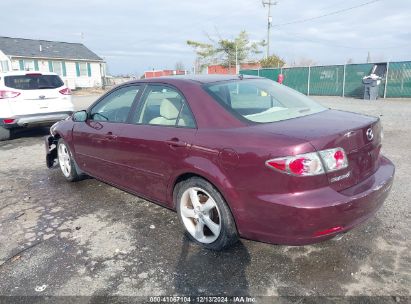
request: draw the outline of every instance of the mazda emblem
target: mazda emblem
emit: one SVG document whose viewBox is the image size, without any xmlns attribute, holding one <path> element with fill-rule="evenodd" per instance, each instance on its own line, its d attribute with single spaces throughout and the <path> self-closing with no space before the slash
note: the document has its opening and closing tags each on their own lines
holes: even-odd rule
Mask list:
<svg viewBox="0 0 411 304">
<path fill-rule="evenodd" d="M 372 140 L 374 136 L 373 133 L 372 129 L 370 128 L 368 128 L 366 132 L 367 139 L 370 141 Z"/>
</svg>

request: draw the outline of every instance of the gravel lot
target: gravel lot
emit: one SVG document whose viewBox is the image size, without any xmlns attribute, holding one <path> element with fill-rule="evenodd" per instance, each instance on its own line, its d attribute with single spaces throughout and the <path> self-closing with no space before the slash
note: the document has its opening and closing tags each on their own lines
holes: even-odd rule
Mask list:
<svg viewBox="0 0 411 304">
<path fill-rule="evenodd" d="M 383 301 L 410 301 L 411 274 L 410 239 L 411 164 L 409 157 L 411 142 L 411 99 L 403 99 L 372 102 L 339 98 L 321 97 L 316 99 L 329 107 L 380 116 L 384 127 L 384 153 L 397 165 L 396 179 L 388 200 L 374 218 L 350 232 L 341 241 L 328 241 L 314 245 L 301 247 L 279 246 L 244 240 L 232 249 L 218 253 L 204 250 L 188 241 L 183 235 L 175 213 L 90 178 L 77 183 L 67 183 L 59 171 L 46 169 L 43 136 L 47 134 L 46 128 L 21 132 L 15 139 L 0 143 L 0 295 L 73 295 L 96 296 L 113 295 L 144 296 L 180 294 L 275 296 L 311 295 L 324 296 L 360 295 L 365 296 L 390 296 Z M 84 108 L 97 97 L 77 95 L 74 100 L 77 109 Z"/>
</svg>

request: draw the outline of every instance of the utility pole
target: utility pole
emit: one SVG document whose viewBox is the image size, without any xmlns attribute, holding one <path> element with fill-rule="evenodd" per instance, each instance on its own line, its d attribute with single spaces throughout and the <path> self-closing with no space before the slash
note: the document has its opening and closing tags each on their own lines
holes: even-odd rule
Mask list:
<svg viewBox="0 0 411 304">
<path fill-rule="evenodd" d="M 262 0 L 263 7 L 266 7 L 266 5 L 268 6 L 268 10 L 267 27 L 267 44 L 266 57 L 267 59 L 270 55 L 270 29 L 272 25 L 271 6 L 276 5 L 277 3 L 277 1 L 271 0 L 266 1 Z"/>
<path fill-rule="evenodd" d="M 235 67 L 236 65 L 235 70 L 236 75 L 240 74 L 239 73 L 238 57 L 238 50 L 237 43 L 235 40 Z"/>
</svg>

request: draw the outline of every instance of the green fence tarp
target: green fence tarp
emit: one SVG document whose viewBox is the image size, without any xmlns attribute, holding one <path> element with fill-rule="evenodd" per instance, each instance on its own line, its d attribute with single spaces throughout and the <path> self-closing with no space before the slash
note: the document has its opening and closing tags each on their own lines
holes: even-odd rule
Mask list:
<svg viewBox="0 0 411 304">
<path fill-rule="evenodd" d="M 387 88 L 386 97 L 411 97 L 411 62 L 393 62 L 389 64 L 388 69 Z"/>
<path fill-rule="evenodd" d="M 306 67 L 296 67 L 294 68 L 283 68 L 282 71 L 283 76 L 284 74 L 284 79 L 283 84 L 288 86 L 304 94 L 308 94 L 308 79 L 309 69 Z"/>
<path fill-rule="evenodd" d="M 344 65 L 302 67 L 278 68 L 254 70 L 241 70 L 240 74 L 264 77 L 276 81 L 281 71 L 284 76 L 283 84 L 288 86 L 304 94 L 328 96 L 342 96 L 359 98 L 363 98 L 364 94 L 364 86 L 362 82 L 363 77 L 369 75 L 375 63 L 367 63 L 363 64 L 349 64 L 345 65 L 345 74 L 344 71 Z M 392 62 L 388 63 L 388 72 L 386 77 L 384 74 L 379 87 L 379 97 L 385 97 L 411 97 L 411 61 L 405 61 L 403 62 Z M 385 83 L 387 78 L 387 85 Z M 386 95 L 384 93 L 386 88 Z"/>
<path fill-rule="evenodd" d="M 362 82 L 362 77 L 369 75 L 370 72 L 374 64 L 350 64 L 346 65 L 345 80 L 345 96 L 349 97 L 353 97 L 362 98 L 364 94 L 364 88 Z"/>
<path fill-rule="evenodd" d="M 259 70 L 242 70 L 241 69 L 240 74 L 245 75 L 258 76 L 259 74 Z"/>
<path fill-rule="evenodd" d="M 278 77 L 278 76 L 281 72 L 281 69 L 277 68 L 279 69 L 261 69 L 259 75 L 261 77 L 265 77 L 275 81 L 277 81 Z"/>
<path fill-rule="evenodd" d="M 343 91 L 344 75 L 344 65 L 338 65 L 336 66 L 318 66 L 310 68 L 310 95 L 333 96 L 342 96 Z"/>
</svg>

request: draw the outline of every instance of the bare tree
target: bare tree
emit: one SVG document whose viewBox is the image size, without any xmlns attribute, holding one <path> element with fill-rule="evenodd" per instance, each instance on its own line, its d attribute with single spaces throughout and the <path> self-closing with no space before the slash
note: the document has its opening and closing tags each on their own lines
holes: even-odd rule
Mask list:
<svg viewBox="0 0 411 304">
<path fill-rule="evenodd" d="M 318 63 L 314 60 L 309 58 L 303 57 L 302 57 L 297 61 L 296 65 L 299 66 L 305 66 L 303 67 L 313 66 L 317 64 Z"/>
</svg>

